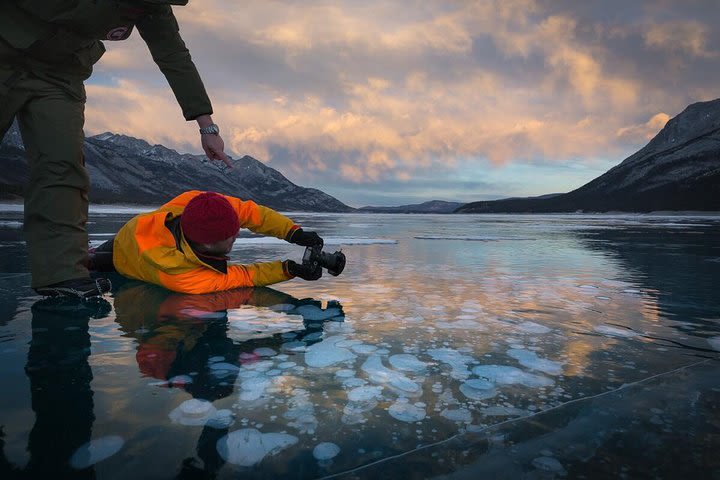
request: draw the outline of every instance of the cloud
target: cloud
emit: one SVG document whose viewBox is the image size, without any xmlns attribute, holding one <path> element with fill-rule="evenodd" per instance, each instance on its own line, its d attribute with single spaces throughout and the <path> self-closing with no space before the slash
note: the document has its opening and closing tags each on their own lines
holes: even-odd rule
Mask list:
<svg viewBox="0 0 720 480">
<path fill-rule="evenodd" d="M 706 41 L 708 34 L 708 27 L 699 21 L 674 21 L 650 26 L 644 34 L 644 40 L 646 45 L 651 48 L 655 48 L 671 52 L 688 54 L 698 57 L 707 57 L 712 58 L 718 56 L 718 52 L 708 50 Z"/>
<path fill-rule="evenodd" d="M 631 144 L 636 144 L 639 138 L 640 139 L 648 141 L 654 137 L 665 125 L 669 121 L 670 117 L 668 114 L 661 112 L 652 116 L 647 122 L 620 128 L 616 133 L 616 137 L 620 140 L 629 142 Z"/>
</svg>

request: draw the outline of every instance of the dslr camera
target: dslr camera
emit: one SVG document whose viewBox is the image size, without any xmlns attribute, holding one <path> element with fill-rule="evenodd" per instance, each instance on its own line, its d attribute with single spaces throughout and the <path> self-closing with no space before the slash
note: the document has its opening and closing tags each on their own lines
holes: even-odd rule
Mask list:
<svg viewBox="0 0 720 480">
<path fill-rule="evenodd" d="M 306 247 L 302 260 L 302 264 L 306 266 L 315 266 L 319 265 L 327 270 L 330 275 L 337 276 L 341 274 L 346 264 L 346 258 L 342 251 L 337 251 L 333 253 L 328 253 L 323 251 L 323 244 L 311 246 Z"/>
</svg>

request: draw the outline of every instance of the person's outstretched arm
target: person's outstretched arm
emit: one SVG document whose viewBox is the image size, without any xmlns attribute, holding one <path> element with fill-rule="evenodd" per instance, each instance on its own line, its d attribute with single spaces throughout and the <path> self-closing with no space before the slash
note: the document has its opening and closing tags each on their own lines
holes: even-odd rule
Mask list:
<svg viewBox="0 0 720 480">
<path fill-rule="evenodd" d="M 186 120 L 196 120 L 200 128 L 205 128 L 213 124 L 212 118 L 213 108 L 201 78 L 186 46 L 179 33 L 179 26 L 170 6 L 156 6 L 146 15 L 137 22 L 138 31 L 148 46 L 154 61 L 165 76 L 181 108 Z M 233 167 L 224 152 L 224 143 L 219 134 L 202 134 L 201 143 L 209 159 L 224 161 L 228 166 Z"/>
</svg>

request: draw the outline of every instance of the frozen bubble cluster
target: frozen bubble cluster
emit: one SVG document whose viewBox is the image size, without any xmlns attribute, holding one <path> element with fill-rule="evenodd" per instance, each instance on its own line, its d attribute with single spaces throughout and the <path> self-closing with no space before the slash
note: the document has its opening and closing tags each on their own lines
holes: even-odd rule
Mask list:
<svg viewBox="0 0 720 480">
<path fill-rule="evenodd" d="M 473 373 L 479 377 L 493 383 L 505 385 L 518 384 L 534 388 L 552 386 L 554 383 L 552 379 L 540 375 L 529 373 L 512 366 L 490 365 L 483 365 L 473 368 Z"/>
<path fill-rule="evenodd" d="M 183 402 L 169 414 L 171 421 L 182 425 L 195 426 L 201 426 L 206 424 L 209 420 L 215 416 L 217 410 L 209 401 L 198 399 L 191 399 Z"/>
<path fill-rule="evenodd" d="M 448 365 L 451 367 L 450 377 L 459 380 L 465 380 L 471 375 L 467 365 L 476 361 L 473 358 L 458 351 L 448 348 L 441 348 L 437 349 L 431 349 L 426 352 L 435 360 Z"/>
<path fill-rule="evenodd" d="M 340 335 L 325 338 L 324 341 L 316 343 L 308 347 L 305 352 L 305 361 L 308 366 L 315 368 L 321 368 L 348 361 L 355 359 L 356 355 L 346 348 L 339 347 L 335 344 L 345 340 L 345 336 Z"/>
<path fill-rule="evenodd" d="M 460 391 L 467 397 L 474 400 L 482 400 L 494 397 L 497 393 L 495 386 L 495 384 L 489 381 L 481 379 L 470 379 L 460 385 Z"/>
<path fill-rule="evenodd" d="M 386 385 L 407 394 L 421 394 L 421 387 L 416 383 L 401 373 L 386 367 L 382 364 L 381 356 L 371 355 L 364 363 L 361 368 L 368 376 L 370 382 Z"/>
<path fill-rule="evenodd" d="M 110 457 L 120 451 L 124 444 L 124 441 L 120 436 L 107 436 L 95 439 L 81 446 L 75 451 L 70 460 L 71 467 L 79 470 L 87 468 L 97 463 Z"/>
<path fill-rule="evenodd" d="M 522 365 L 532 370 L 536 370 L 551 375 L 561 375 L 563 363 L 549 360 L 538 357 L 536 353 L 529 350 L 513 348 L 507 351 L 507 355 L 517 360 Z"/>
<path fill-rule="evenodd" d="M 594 326 L 594 330 L 599 333 L 606 336 L 626 338 L 631 338 L 635 337 L 639 335 L 638 333 L 630 329 L 614 327 L 606 325 L 600 325 L 595 327 Z"/>
<path fill-rule="evenodd" d="M 329 460 L 335 457 L 339 454 L 341 450 L 339 446 L 333 443 L 329 442 L 324 442 L 315 446 L 313 450 L 313 455 L 315 459 L 323 461 L 325 460 Z"/>
<path fill-rule="evenodd" d="M 297 443 L 299 438 L 283 433 L 261 433 L 259 430 L 252 428 L 234 431 L 224 436 L 218 440 L 216 445 L 218 453 L 227 462 L 231 464 L 248 467 L 256 464 L 263 460 L 267 455 L 273 455 L 288 447 Z"/>
<path fill-rule="evenodd" d="M 397 354 L 389 357 L 389 362 L 392 367 L 398 370 L 413 372 L 421 372 L 425 370 L 428 365 L 424 362 L 420 361 L 415 355 L 407 354 Z"/>
<path fill-rule="evenodd" d="M 388 413 L 395 419 L 405 422 L 416 422 L 422 420 L 426 417 L 425 409 L 416 405 L 411 404 L 406 400 L 400 399 L 388 408 Z"/>
</svg>

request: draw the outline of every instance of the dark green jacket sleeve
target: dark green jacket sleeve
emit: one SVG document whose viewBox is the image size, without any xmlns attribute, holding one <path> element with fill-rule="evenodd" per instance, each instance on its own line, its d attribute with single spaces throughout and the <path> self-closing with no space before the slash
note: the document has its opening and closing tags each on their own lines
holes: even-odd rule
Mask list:
<svg viewBox="0 0 720 480">
<path fill-rule="evenodd" d="M 157 8 L 138 21 L 136 25 L 140 34 L 148 46 L 154 60 L 166 77 L 183 112 L 184 117 L 188 120 L 192 120 L 203 114 L 212 114 L 212 106 L 204 86 L 187 48 L 179 33 L 179 27 L 174 15 L 170 6 L 162 6 Z"/>
</svg>

